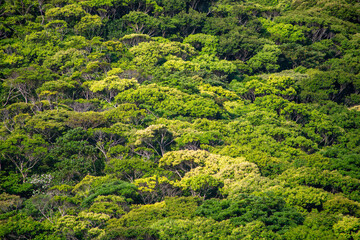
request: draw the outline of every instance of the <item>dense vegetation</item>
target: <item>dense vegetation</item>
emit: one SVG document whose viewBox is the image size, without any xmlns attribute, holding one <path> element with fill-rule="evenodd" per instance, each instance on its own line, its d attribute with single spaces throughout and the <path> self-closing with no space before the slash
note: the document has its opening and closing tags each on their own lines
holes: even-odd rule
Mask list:
<svg viewBox="0 0 360 240">
<path fill-rule="evenodd" d="M 357 107 L 360 103 L 360 65 L 359 2 L 354 0 L 81 0 L 5 0 L 0 2 L 0 239 L 327 239 L 360 239 L 360 113 Z"/>
</svg>

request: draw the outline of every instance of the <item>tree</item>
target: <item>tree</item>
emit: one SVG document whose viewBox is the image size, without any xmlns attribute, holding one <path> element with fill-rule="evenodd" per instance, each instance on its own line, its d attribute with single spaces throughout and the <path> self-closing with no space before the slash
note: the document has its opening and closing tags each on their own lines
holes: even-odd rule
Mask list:
<svg viewBox="0 0 360 240">
<path fill-rule="evenodd" d="M 5 193 L 0 194 L 0 209 L 2 213 L 5 213 L 18 208 L 22 201 L 18 195 L 11 195 L 4 192 Z"/>
<path fill-rule="evenodd" d="M 43 65 L 54 72 L 56 72 L 60 74 L 61 75 L 66 74 L 75 70 L 79 70 L 84 66 L 86 62 L 85 55 L 85 51 L 83 50 L 78 50 L 74 48 L 70 48 L 66 50 L 61 50 L 57 52 L 53 56 L 49 57 L 45 60 Z"/>
<path fill-rule="evenodd" d="M 116 108 L 108 110 L 105 113 L 107 120 L 112 122 L 114 123 L 121 122 L 126 124 L 141 125 L 144 121 L 144 119 L 147 115 L 148 114 L 145 109 L 140 109 L 134 104 L 127 103 L 123 104 L 119 104 Z"/>
<path fill-rule="evenodd" d="M 203 54 L 214 55 L 217 53 L 218 47 L 218 41 L 217 37 L 211 35 L 201 34 L 191 34 L 184 39 L 183 43 L 187 43 L 192 45 L 198 51 Z"/>
<path fill-rule="evenodd" d="M 71 28 L 75 26 L 78 21 L 80 21 L 81 18 L 86 15 L 86 12 L 82 9 L 80 5 L 74 4 L 70 4 L 63 7 L 58 7 L 47 9 L 45 15 L 48 20 L 55 20 L 55 19 L 59 20 L 63 20 L 67 22 Z"/>
<path fill-rule="evenodd" d="M 115 124 L 110 128 L 94 128 L 90 130 L 89 131 L 90 134 L 92 139 L 96 142 L 96 147 L 103 155 L 107 163 L 109 161 L 109 157 L 116 155 L 117 151 L 115 150 L 120 147 L 121 150 L 123 150 L 122 144 L 123 146 L 127 140 L 126 131 L 130 130 L 128 128 L 128 127 L 121 124 Z"/>
<path fill-rule="evenodd" d="M 232 224 L 236 226 L 249 224 L 255 221 L 260 221 L 267 230 L 278 231 L 288 228 L 290 226 L 295 226 L 302 223 L 304 219 L 301 214 L 297 212 L 294 208 L 287 207 L 283 199 L 270 193 L 260 196 L 241 194 L 232 199 L 223 199 L 225 200 L 213 199 L 205 200 L 201 206 L 196 211 L 196 215 L 203 217 L 209 217 L 219 222 L 224 220 L 229 219 Z"/>
<path fill-rule="evenodd" d="M 278 44 L 285 42 L 300 42 L 305 40 L 305 38 L 301 28 L 295 25 L 282 23 L 275 23 L 269 20 L 261 19 L 262 24 L 271 35 L 271 39 L 275 41 Z"/>
<path fill-rule="evenodd" d="M 31 137 L 22 133 L 14 134 L 7 139 L 5 141 L 1 146 L 1 153 L 3 157 L 10 160 L 14 165 L 17 172 L 18 170 L 22 177 L 22 182 L 24 183 L 26 182 L 31 171 L 43 158 L 47 150 L 45 142 L 39 135 L 35 135 Z"/>
<path fill-rule="evenodd" d="M 75 89 L 75 88 L 74 84 L 62 80 L 59 80 L 55 81 L 50 81 L 43 83 L 41 87 L 37 88 L 36 91 L 40 97 L 44 97 L 49 101 L 50 109 L 52 109 L 52 101 L 55 101 L 56 105 L 58 102 L 58 97 L 63 98 L 73 90 Z"/>
<path fill-rule="evenodd" d="M 99 156 L 96 148 L 87 141 L 89 137 L 85 130 L 80 128 L 76 128 L 66 132 L 62 137 L 57 138 L 55 147 L 50 152 L 48 160 L 52 167 L 53 171 L 54 181 L 59 183 L 76 181 L 81 179 L 89 173 L 96 175 L 101 174 L 103 167 L 103 159 Z"/>
<path fill-rule="evenodd" d="M 116 18 L 115 17 L 118 13 L 119 15 L 120 9 L 118 8 L 123 8 L 127 6 L 129 2 L 128 0 L 122 1 L 124 0 L 109 0 L 105 1 L 91 0 L 86 0 L 88 1 L 84 1 L 80 2 L 81 6 L 89 13 L 96 13 L 100 15 L 102 19 Z"/>
<path fill-rule="evenodd" d="M 117 94 L 124 91 L 128 89 L 135 88 L 138 86 L 138 82 L 135 78 L 129 79 L 121 79 L 117 76 L 109 76 L 99 81 L 93 81 L 85 82 L 84 85 L 87 85 L 92 92 L 105 92 L 107 96 L 106 100 L 110 103 Z"/>
<path fill-rule="evenodd" d="M 183 11 L 182 11 L 175 15 L 172 19 L 172 23 L 179 29 L 178 34 L 181 36 L 188 36 L 188 35 L 196 33 L 200 31 L 204 25 L 206 18 L 206 13 L 198 12 L 191 8 L 187 11 L 189 12 Z"/>
<path fill-rule="evenodd" d="M 51 73 L 49 70 L 39 66 L 31 66 L 26 68 L 15 69 L 10 76 L 6 80 L 4 84 L 9 90 L 8 96 L 5 105 L 7 104 L 10 99 L 14 97 L 15 90 L 16 91 L 21 94 L 24 99 L 26 104 L 30 100 L 35 103 L 37 97 L 35 93 L 36 88 L 40 87 L 41 84 L 45 82 L 53 79 L 56 75 Z"/>
<path fill-rule="evenodd" d="M 83 200 L 81 204 L 82 207 L 89 207 L 95 200 L 99 196 L 117 195 L 118 196 L 124 197 L 128 203 L 134 202 L 135 203 L 139 203 L 139 197 L 135 185 L 130 183 L 118 180 L 115 180 L 110 178 L 104 179 L 104 178 L 100 180 L 108 180 L 104 183 L 105 182 L 99 183 L 99 182 L 88 191 L 87 194 Z"/>
<path fill-rule="evenodd" d="M 62 41 L 64 37 L 69 30 L 66 21 L 62 20 L 53 20 L 46 24 L 45 27 L 47 29 L 52 30 L 60 34 L 61 35 L 61 39 Z"/>
<path fill-rule="evenodd" d="M 265 44 L 262 50 L 260 51 L 246 63 L 255 71 L 260 71 L 260 72 L 264 71 L 269 72 L 273 72 L 279 69 L 280 66 L 277 64 L 278 60 L 278 58 L 281 52 L 278 46 L 275 45 Z"/>
<path fill-rule="evenodd" d="M 101 213 L 109 215 L 111 217 L 116 217 L 118 218 L 125 214 L 124 207 L 125 209 L 126 203 L 124 197 L 113 195 L 110 195 L 106 196 L 99 196 L 95 198 L 94 202 L 89 209 L 90 212 L 97 213 Z"/>
<path fill-rule="evenodd" d="M 174 151 L 166 153 L 160 160 L 159 162 L 159 166 L 162 167 L 167 167 L 172 170 L 178 175 L 180 179 L 185 175 L 185 173 L 197 167 L 198 166 L 204 166 L 204 159 L 208 157 L 209 157 L 209 153 L 205 151 L 182 150 L 180 151 Z"/>
<path fill-rule="evenodd" d="M 157 173 L 159 170 L 156 163 L 149 161 L 145 159 L 134 157 L 130 158 L 125 156 L 123 159 L 116 158 L 110 159 L 109 163 L 105 166 L 105 172 L 108 174 L 113 174 L 122 180 L 126 181 L 133 182 L 137 179 L 143 177 L 151 176 Z"/>
<path fill-rule="evenodd" d="M 73 112 L 69 113 L 68 119 L 66 120 L 65 124 L 70 127 L 73 128 L 82 128 L 85 130 L 87 130 L 91 128 L 103 127 L 107 126 L 106 118 L 105 117 L 103 113 L 96 112 L 92 111 L 88 111 L 86 112 Z"/>
<path fill-rule="evenodd" d="M 140 34 L 146 34 L 150 36 L 154 35 L 154 34 L 158 28 L 159 23 L 157 19 L 148 15 L 148 14 L 143 12 L 137 11 L 131 11 L 131 12 L 123 16 L 122 19 L 132 28 L 135 33 Z"/>
<path fill-rule="evenodd" d="M 135 46 L 142 42 L 146 42 L 150 41 L 151 37 L 149 35 L 145 34 L 128 34 L 121 38 L 120 41 L 125 44 L 125 45 L 130 47 Z"/>
<path fill-rule="evenodd" d="M 186 11 L 186 6 L 189 1 L 188 0 L 184 1 L 172 0 L 161 0 L 159 4 L 159 5 L 163 7 L 162 13 L 166 15 L 172 17 L 176 14 L 182 11 Z"/>
<path fill-rule="evenodd" d="M 199 64 L 201 69 L 203 69 L 212 72 L 217 75 L 220 76 L 224 76 L 228 75 L 233 74 L 237 71 L 237 69 L 236 65 L 231 62 L 226 60 L 222 60 L 218 59 L 215 55 L 211 55 L 203 54 L 205 55 L 200 55 L 192 60 L 195 64 Z"/>
<path fill-rule="evenodd" d="M 174 141 L 173 133 L 168 130 L 165 125 L 164 125 L 158 124 L 160 125 L 152 125 L 143 130 L 138 130 L 135 134 L 136 141 L 135 141 L 134 145 L 138 147 L 142 145 L 143 145 L 153 150 L 157 155 L 162 156 L 164 155 Z M 135 151 L 136 153 L 136 148 Z"/>
<path fill-rule="evenodd" d="M 158 221 L 152 224 L 152 228 L 158 230 L 159 239 L 177 239 L 181 238 L 186 239 L 199 239 L 203 240 L 208 239 L 236 239 L 238 236 L 236 231 L 237 229 L 228 221 L 217 222 L 212 219 L 205 218 L 201 217 L 196 217 L 192 219 L 180 219 L 166 218 Z"/>
<path fill-rule="evenodd" d="M 75 31 L 80 34 L 85 36 L 89 39 L 93 38 L 95 36 L 99 35 L 97 32 L 99 31 L 102 25 L 102 23 L 101 18 L 97 15 L 86 15 L 80 19 L 82 20 L 74 26 Z"/>
<path fill-rule="evenodd" d="M 176 184 L 184 190 L 188 190 L 190 191 L 192 196 L 197 196 L 205 199 L 219 196 L 219 190 L 223 185 L 223 183 L 218 179 L 210 175 L 206 174 L 198 174 L 198 175 L 190 177 L 186 177 L 186 176 L 177 184 Z"/>
<path fill-rule="evenodd" d="M 333 230 L 334 230 L 336 236 L 341 239 L 355 239 L 359 238 L 360 234 L 359 229 L 360 231 L 360 223 L 359 218 L 345 216 L 345 217 L 333 226 Z"/>
<path fill-rule="evenodd" d="M 199 96 L 187 94 L 173 88 L 156 86 L 156 84 L 150 84 L 152 85 L 141 86 L 135 90 L 128 90 L 116 96 L 115 99 L 118 103 L 134 103 L 143 108 L 147 109 L 150 113 L 166 117 L 182 116 L 215 118 L 216 116 L 220 115 L 220 109 L 218 105 L 216 105 L 214 101 Z"/>
<path fill-rule="evenodd" d="M 66 130 L 66 123 L 65 123 L 69 116 L 69 112 L 62 110 L 47 110 L 49 111 L 40 112 L 32 117 L 26 121 L 25 127 L 30 133 L 35 134 L 40 134 L 49 142 L 54 142 L 58 136 L 60 136 L 62 132 Z"/>
<path fill-rule="evenodd" d="M 191 56 L 195 54 L 194 48 L 188 44 L 184 44 L 176 42 L 170 42 L 165 40 L 164 42 L 155 42 L 157 41 L 143 42 L 139 43 L 138 45 L 133 47 L 129 50 L 135 57 L 132 61 L 137 65 L 142 66 L 146 68 L 152 67 L 158 65 L 160 65 L 163 60 L 174 56 L 181 58 L 184 60 L 188 60 Z"/>
<path fill-rule="evenodd" d="M 150 177 L 144 177 L 136 179 L 134 182 L 138 189 L 138 192 L 142 200 L 145 204 L 154 203 L 154 202 L 163 201 L 165 197 L 173 197 L 180 193 L 181 191 L 178 187 L 174 186 L 174 182 L 168 179 L 167 177 L 163 176 L 154 175 Z"/>
<path fill-rule="evenodd" d="M 0 236 L 7 239 L 16 238 L 32 238 L 43 235 L 51 235 L 51 226 L 43 222 L 42 223 L 34 220 L 33 218 L 24 214 L 17 214 L 16 216 L 10 217 L 6 223 L 0 226 Z M 54 239 L 61 239 L 53 235 Z"/>
<path fill-rule="evenodd" d="M 244 62 L 248 60 L 261 50 L 264 44 L 267 40 L 259 37 L 256 32 L 250 30 L 246 28 L 233 28 L 230 32 L 226 34 L 222 34 L 219 39 L 218 55 L 229 60 L 240 60 Z"/>
</svg>

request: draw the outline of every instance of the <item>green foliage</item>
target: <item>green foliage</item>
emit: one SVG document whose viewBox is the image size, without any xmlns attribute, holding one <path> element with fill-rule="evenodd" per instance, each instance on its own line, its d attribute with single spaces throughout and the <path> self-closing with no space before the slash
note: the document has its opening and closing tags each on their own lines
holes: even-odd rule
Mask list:
<svg viewBox="0 0 360 240">
<path fill-rule="evenodd" d="M 48 58 L 44 61 L 44 66 L 53 71 L 56 72 L 63 74 L 69 73 L 69 72 L 74 70 L 78 70 L 85 64 L 86 60 L 84 59 L 85 51 L 81 50 L 78 50 L 74 48 L 70 48 L 66 50 L 61 50 L 57 52 L 52 56 Z"/>
<path fill-rule="evenodd" d="M 135 88 L 137 87 L 138 83 L 135 79 L 121 79 L 117 76 L 110 76 L 98 81 L 92 81 L 83 83 L 87 85 L 92 92 L 105 92 L 108 97 L 105 99 L 109 102 L 119 93 L 124 91 L 128 89 Z"/>
<path fill-rule="evenodd" d="M 155 113 L 159 114 L 164 117 L 178 116 L 178 115 L 194 117 L 204 117 L 215 118 L 220 112 L 219 107 L 213 102 L 198 96 L 186 94 L 178 90 L 166 87 L 160 87 L 153 84 L 153 85 L 142 86 L 135 90 L 128 90 L 116 96 L 115 100 L 120 103 L 134 103 L 141 107 L 148 108 L 155 111 Z"/>
<path fill-rule="evenodd" d="M 82 205 L 84 207 L 89 207 L 91 204 L 98 196 L 103 195 L 107 196 L 108 195 L 114 195 L 114 194 L 122 196 L 129 202 L 134 202 L 138 201 L 138 197 L 136 191 L 136 187 L 132 184 L 122 181 L 111 181 L 113 182 L 103 184 L 97 187 L 96 187 L 90 191 L 90 195 L 83 200 Z"/>
<path fill-rule="evenodd" d="M 273 72 L 279 69 L 280 66 L 277 64 L 278 58 L 281 52 L 281 50 L 275 45 L 265 44 L 262 50 L 260 51 L 253 57 L 248 61 L 249 66 L 256 72 Z"/>
<path fill-rule="evenodd" d="M 51 8 L 47 10 L 45 15 L 47 19 L 52 20 L 62 20 L 66 21 L 69 25 L 69 27 L 73 27 L 76 23 L 78 21 L 85 15 L 85 11 L 79 5 L 75 4 L 71 4 L 60 8 L 60 7 Z"/>
<path fill-rule="evenodd" d="M 289 169 L 279 176 L 280 179 L 287 179 L 290 185 L 294 183 L 311 186 L 315 187 L 322 188 L 327 191 L 332 192 L 342 192 L 346 196 L 353 200 L 358 201 L 359 197 L 358 184 L 359 180 L 347 176 L 343 176 L 335 171 L 330 171 L 326 170 L 318 172 L 315 168 L 309 168 L 303 167 L 298 169 Z M 315 176 L 314 173 L 316 170 L 317 174 Z M 290 178 L 289 174 L 292 175 Z"/>
<path fill-rule="evenodd" d="M 232 234 L 233 227 L 228 221 L 216 222 L 212 219 L 200 218 L 196 218 L 192 220 L 184 219 L 176 219 L 166 218 L 168 219 L 161 220 L 151 225 L 151 228 L 158 230 L 159 239 L 199 239 L 236 239 L 237 233 Z"/>
<path fill-rule="evenodd" d="M 122 18 L 133 30 L 136 34 L 147 34 L 151 36 L 152 35 L 156 32 L 157 28 L 158 28 L 159 22 L 157 19 L 150 16 L 146 13 L 139 11 L 131 11 L 131 12 L 123 16 Z"/>
<path fill-rule="evenodd" d="M 217 53 L 218 41 L 216 37 L 214 36 L 203 34 L 193 34 L 188 36 L 184 39 L 183 43 L 188 43 L 192 45 L 195 49 L 199 51 L 203 54 L 214 55 Z"/>
<path fill-rule="evenodd" d="M 158 65 L 165 62 L 167 58 L 172 57 L 177 57 L 186 60 L 190 57 L 195 54 L 194 48 L 188 44 L 184 44 L 176 42 L 171 42 L 167 40 L 162 41 L 164 42 L 158 41 L 142 42 L 137 45 L 133 47 L 129 50 L 134 56 L 133 62 L 137 65 L 143 67 L 152 67 Z"/>
<path fill-rule="evenodd" d="M 125 212 L 122 207 L 123 204 L 124 206 L 125 200 L 123 197 L 113 195 L 109 195 L 107 196 L 98 196 L 94 201 L 94 202 L 89 209 L 89 211 L 96 213 L 102 213 L 115 217 L 119 217 L 124 214 L 125 214 Z"/>
<path fill-rule="evenodd" d="M 0 209 L 2 213 L 7 212 L 13 209 L 16 209 L 20 203 L 21 201 L 19 196 L 15 195 L 11 195 L 6 193 L 2 193 L 0 196 Z"/>
<path fill-rule="evenodd" d="M 37 135 L 30 137 L 24 134 L 14 134 L 3 143 L 0 149 L 1 153 L 3 157 L 9 159 L 11 163 L 15 165 L 15 169 L 21 174 L 23 183 L 25 183 L 30 172 L 42 159 L 42 157 L 47 151 L 45 143 L 41 136 Z"/>
<path fill-rule="evenodd" d="M 22 181 L 22 177 L 20 173 L 17 174 L 13 172 L 5 173 L 3 170 L 1 173 L 1 191 L 5 193 L 12 194 L 14 194 L 22 196 L 30 196 L 32 192 L 33 188 L 32 184 L 27 182 L 23 183 Z"/>
<path fill-rule="evenodd" d="M 101 19 L 99 16 L 95 15 L 87 15 L 83 17 L 82 17 L 80 21 L 74 27 L 75 31 L 80 34 L 85 36 L 89 39 L 90 39 L 98 34 L 95 33 L 100 29 L 102 24 Z"/>
<path fill-rule="evenodd" d="M 360 225 L 359 224 L 359 219 L 354 217 L 344 217 L 344 218 L 333 226 L 334 232 L 336 236 L 340 239 L 355 239 L 359 237 L 359 229 Z"/>
<path fill-rule="evenodd" d="M 241 1 L 227 0 L 85 0 L 79 1 L 57 0 L 7 0 L 0 3 L 0 239 L 295 239 L 359 239 L 360 192 L 360 66 L 359 2 L 353 0 L 245 0 Z"/>
<path fill-rule="evenodd" d="M 285 206 L 285 202 L 280 198 L 269 195 L 263 197 L 259 197 L 244 195 L 240 195 L 235 198 L 230 200 L 221 200 L 213 199 L 205 201 L 196 211 L 197 215 L 206 217 L 210 217 L 217 221 L 222 221 L 230 218 L 230 222 L 236 226 L 245 225 L 256 220 L 263 222 L 267 227 L 267 229 L 274 231 L 286 231 L 289 227 L 297 225 L 303 221 L 303 216 L 293 209 L 287 208 Z"/>
<path fill-rule="evenodd" d="M 167 150 L 173 142 L 174 141 L 172 132 L 168 131 L 168 129 L 163 125 L 150 125 L 150 126 L 143 130 L 138 130 L 135 134 L 136 139 L 134 144 L 137 148 L 138 147 L 144 146 L 151 149 L 157 153 L 157 155 L 164 155 Z"/>
<path fill-rule="evenodd" d="M 45 223 L 41 223 L 32 219 L 32 218 L 23 214 L 19 214 L 17 215 L 9 218 L 6 222 L 6 223 L 1 225 L 0 228 L 0 236 L 4 238 L 13 238 L 11 237 L 20 238 L 33 238 L 43 236 L 50 233 L 51 231 L 51 226 Z"/>
<path fill-rule="evenodd" d="M 55 180 L 61 182 L 71 182 L 75 180 L 80 180 L 88 174 L 90 173 L 95 174 L 99 174 L 102 170 L 103 166 L 102 162 L 98 156 L 96 148 L 93 146 L 86 140 L 88 137 L 87 133 L 81 128 L 76 128 L 67 132 L 63 136 L 58 138 L 56 142 L 56 147 L 51 150 L 50 153 L 49 159 L 56 168 L 58 170 L 54 172 Z"/>
<path fill-rule="evenodd" d="M 275 41 L 276 43 L 291 42 L 300 42 L 305 40 L 304 34 L 301 30 L 301 28 L 295 25 L 295 26 L 290 24 L 278 23 L 277 24 L 271 21 L 265 19 L 261 19 L 261 21 L 266 30 L 271 34 L 271 39 Z"/>
</svg>

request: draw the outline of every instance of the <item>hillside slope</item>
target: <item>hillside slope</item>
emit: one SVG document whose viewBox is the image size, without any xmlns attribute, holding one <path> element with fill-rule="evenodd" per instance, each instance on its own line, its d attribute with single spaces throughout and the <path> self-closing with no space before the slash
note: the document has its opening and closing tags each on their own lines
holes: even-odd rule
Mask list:
<svg viewBox="0 0 360 240">
<path fill-rule="evenodd" d="M 360 63 L 359 2 L 354 0 L 242 0 L 184 0 L 80 0 L 5 0 L 0 3 L 0 238 L 5 239 L 316 239 L 360 239 L 360 94 Z"/>
</svg>

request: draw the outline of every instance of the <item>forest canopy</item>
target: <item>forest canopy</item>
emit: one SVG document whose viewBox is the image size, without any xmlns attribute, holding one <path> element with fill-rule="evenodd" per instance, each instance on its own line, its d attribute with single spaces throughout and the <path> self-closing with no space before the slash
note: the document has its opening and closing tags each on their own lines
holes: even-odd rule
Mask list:
<svg viewBox="0 0 360 240">
<path fill-rule="evenodd" d="M 360 239 L 360 2 L 351 0 L 81 0 L 3 0 L 0 4 L 0 239 L 303 239 Z"/>
</svg>

